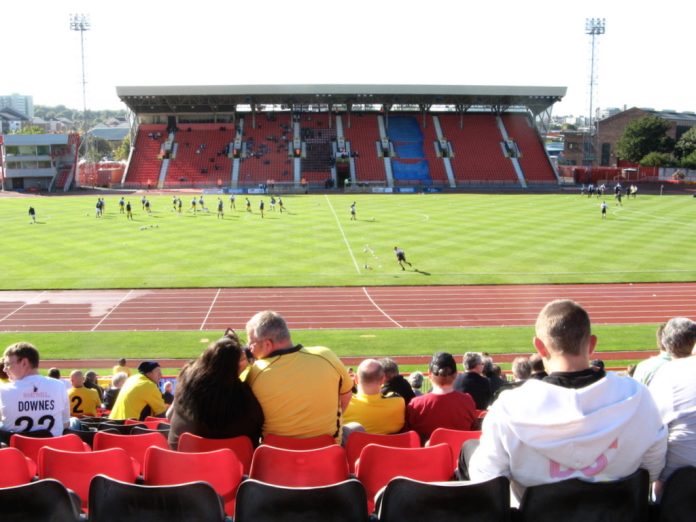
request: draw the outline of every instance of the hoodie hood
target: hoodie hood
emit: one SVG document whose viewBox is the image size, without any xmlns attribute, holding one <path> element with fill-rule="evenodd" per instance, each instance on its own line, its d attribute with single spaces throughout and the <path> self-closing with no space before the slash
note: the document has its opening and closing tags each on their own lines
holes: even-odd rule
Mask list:
<svg viewBox="0 0 696 522">
<path fill-rule="evenodd" d="M 588 386 L 577 389 L 565 388 L 537 380 L 530 380 L 516 390 L 503 393 L 493 407 L 509 419 L 509 426 L 513 436 L 540 454 L 563 466 L 576 469 L 592 466 L 600 456 L 614 448 L 630 420 L 641 406 L 643 395 L 647 390 L 633 379 L 624 379 L 610 373 L 604 378 Z"/>
</svg>

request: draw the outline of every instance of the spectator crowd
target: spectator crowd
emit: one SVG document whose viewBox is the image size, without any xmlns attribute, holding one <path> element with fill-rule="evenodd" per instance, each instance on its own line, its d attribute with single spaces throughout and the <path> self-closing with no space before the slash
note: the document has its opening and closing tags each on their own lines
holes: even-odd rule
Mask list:
<svg viewBox="0 0 696 522">
<path fill-rule="evenodd" d="M 322 346 L 307 347 L 295 342 L 283 317 L 272 311 L 257 312 L 246 324 L 247 347 L 232 329 L 182 368 L 173 391 L 171 384 L 160 390 L 162 371 L 157 361 L 142 361 L 133 373 L 123 358 L 113 369 L 110 386 L 102 390 L 94 372 L 71 371 L 68 387 L 54 368 L 46 378 L 39 374 L 39 350 L 26 341 L 13 344 L 4 350 L 0 388 L 0 429 L 6 442 L 10 433 L 46 430 L 56 437 L 67 428 L 80 428 L 80 419 L 108 411 L 109 419 L 141 419 L 160 416 L 169 423 L 168 443 L 174 450 L 185 431 L 207 438 L 249 437 L 256 447 L 268 435 L 303 438 L 327 435 L 342 445 L 357 431 L 389 435 L 414 430 L 424 445 L 435 429 L 481 430 L 480 440 L 468 441 L 461 450 L 458 477 L 480 481 L 503 475 L 510 480 L 514 496 L 519 500 L 527 487 L 573 478 L 602 482 L 628 476 L 639 468 L 647 469 L 658 496 L 666 479 L 679 468 L 696 464 L 696 359 L 693 355 L 696 339 L 696 322 L 679 316 L 661 325 L 657 333 L 658 354 L 642 362 L 627 376 L 607 370 L 593 358 L 598 339 L 592 332 L 589 315 L 578 303 L 560 299 L 547 304 L 538 314 L 533 342 L 534 356 L 514 359 L 510 381 L 488 355 L 470 352 L 463 355 L 461 373 L 452 353 L 434 352 L 426 376 L 416 371 L 406 380 L 393 359 L 364 359 L 352 376 L 334 352 Z M 425 377 L 429 380 L 429 392 L 422 391 Z"/>
</svg>

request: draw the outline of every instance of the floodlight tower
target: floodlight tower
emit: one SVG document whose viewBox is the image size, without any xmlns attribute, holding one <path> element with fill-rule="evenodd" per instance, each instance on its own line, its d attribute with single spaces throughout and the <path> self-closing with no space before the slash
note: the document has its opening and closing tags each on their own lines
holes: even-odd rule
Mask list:
<svg viewBox="0 0 696 522">
<path fill-rule="evenodd" d="M 88 15 L 75 13 L 70 15 L 70 29 L 73 31 L 80 31 L 81 51 L 82 75 L 83 112 L 83 130 L 85 130 L 87 117 L 86 98 L 85 60 L 84 59 L 84 33 L 89 30 L 91 27 Z"/>
<path fill-rule="evenodd" d="M 596 51 L 597 37 L 605 33 L 606 23 L 604 18 L 590 18 L 585 20 L 585 34 L 590 35 L 591 53 L 591 57 L 589 83 L 589 131 L 583 147 L 583 164 L 587 163 L 588 154 L 590 157 L 590 166 L 595 159 L 592 149 L 593 145 L 594 124 L 593 121 L 593 100 L 596 87 L 596 73 L 595 69 L 596 61 Z"/>
</svg>

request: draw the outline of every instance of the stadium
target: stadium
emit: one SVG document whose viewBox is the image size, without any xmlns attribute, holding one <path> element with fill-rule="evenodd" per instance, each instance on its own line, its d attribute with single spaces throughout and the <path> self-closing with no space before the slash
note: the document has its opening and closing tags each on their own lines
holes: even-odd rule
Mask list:
<svg viewBox="0 0 696 522">
<path fill-rule="evenodd" d="M 546 302 L 560 298 L 574 299 L 588 311 L 599 342 L 594 356 L 605 361 L 609 370 L 620 372 L 657 352 L 655 333 L 659 325 L 676 316 L 696 317 L 696 270 L 688 260 L 696 253 L 693 200 L 687 188 L 654 169 L 558 168 L 548 155 L 541 133 L 547 128 L 552 108 L 565 94 L 564 87 L 393 85 L 237 85 L 229 86 L 117 87 L 118 96 L 129 109 L 131 150 L 126 164 L 81 162 L 89 142 L 74 135 L 59 138 L 3 136 L 3 194 L 0 210 L 6 244 L 0 288 L 0 338 L 6 346 L 23 339 L 41 351 L 41 368 L 96 370 L 106 378 L 116 360 L 123 357 L 133 365 L 156 359 L 170 378 L 228 328 L 243 332 L 248 319 L 261 310 L 279 311 L 300 343 L 330 347 L 349 367 L 374 356 L 396 359 L 403 374 L 427 370 L 433 352 L 451 352 L 460 364 L 466 352 L 487 352 L 508 374 L 514 357 L 533 354 L 534 321 Z M 613 189 L 620 184 L 638 186 L 638 196 L 615 199 Z M 608 186 L 605 194 L 587 194 L 583 188 L 589 182 Z M 409 264 L 403 267 L 393 255 L 397 247 L 404 250 Z M 17 168 L 22 161 L 38 163 L 34 170 Z M 605 218 L 600 212 L 602 201 L 610 208 Z M 35 221 L 26 215 L 29 205 L 35 210 Z"/>
</svg>

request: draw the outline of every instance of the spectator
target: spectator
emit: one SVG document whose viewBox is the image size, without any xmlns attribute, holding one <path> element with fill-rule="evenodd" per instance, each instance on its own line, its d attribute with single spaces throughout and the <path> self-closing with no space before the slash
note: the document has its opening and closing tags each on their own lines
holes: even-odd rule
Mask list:
<svg viewBox="0 0 696 522">
<path fill-rule="evenodd" d="M 376 359 L 364 359 L 358 367 L 357 378 L 358 393 L 352 396 L 343 417 L 344 423 L 344 429 L 347 433 L 357 428 L 373 434 L 391 434 L 401 431 L 405 422 L 405 400 L 400 396 L 395 394 L 385 397 L 381 395 L 380 390 L 385 378 L 383 366 Z M 344 433 L 344 439 L 348 436 Z"/>
<path fill-rule="evenodd" d="M 507 379 L 503 375 L 501 367 L 493 363 L 493 359 L 488 355 L 482 355 L 483 365 L 484 363 L 482 375 L 488 378 L 491 391 L 491 394 L 495 394 L 500 388 L 508 383 Z"/>
<path fill-rule="evenodd" d="M 173 390 L 173 385 L 172 381 L 166 381 L 163 386 L 163 391 L 162 393 L 163 399 L 166 405 L 169 406 L 173 403 L 174 396 L 172 392 Z"/>
<path fill-rule="evenodd" d="M 696 358 L 693 354 L 696 343 L 696 322 L 683 317 L 676 317 L 667 322 L 661 334 L 662 345 L 672 360 L 662 365 L 651 381 L 649 388 L 657 404 L 661 416 L 668 429 L 668 445 L 666 463 L 656 487 L 656 493 L 660 493 L 663 483 L 677 468 L 696 465 L 696 378 Z"/>
<path fill-rule="evenodd" d="M 99 394 L 100 402 L 103 401 L 104 395 L 104 391 L 102 387 L 98 383 L 98 377 L 95 371 L 89 370 L 91 371 L 86 372 L 84 377 L 85 379 L 84 385 L 86 388 L 95 390 Z"/>
<path fill-rule="evenodd" d="M 407 428 L 417 431 L 423 443 L 429 439 L 432 432 L 439 427 L 461 430 L 472 430 L 477 418 L 475 402 L 469 394 L 455 391 L 453 385 L 457 375 L 457 368 L 455 359 L 451 354 L 444 352 L 439 352 L 434 354 L 429 366 L 430 378 L 432 389 L 429 393 L 413 399 L 407 407 Z"/>
<path fill-rule="evenodd" d="M 60 371 L 57 367 L 53 367 L 48 370 L 47 375 L 49 377 L 60 381 L 65 387 L 68 391 L 72 386 L 71 382 L 67 379 L 62 379 Z"/>
<path fill-rule="evenodd" d="M 0 363 L 0 384 L 5 384 L 11 382 L 9 381 L 9 377 L 7 374 L 4 369 L 4 365 Z"/>
<path fill-rule="evenodd" d="M 115 375 L 120 372 L 123 372 L 127 374 L 127 376 L 131 376 L 132 373 L 130 368 L 127 366 L 127 362 L 125 358 L 122 358 L 118 360 L 117 365 L 115 365 L 112 369 L 112 375 Z"/>
<path fill-rule="evenodd" d="M 483 367 L 483 361 L 480 353 L 468 352 L 464 356 L 463 362 L 466 371 L 458 375 L 454 383 L 454 389 L 463 393 L 469 393 L 475 401 L 477 409 L 482 410 L 487 409 L 491 402 L 492 398 L 491 386 L 488 378 L 482 375 Z"/>
<path fill-rule="evenodd" d="M 254 396 L 248 384 L 240 380 L 239 375 L 247 366 L 247 357 L 235 332 L 228 330 L 224 337 L 210 344 L 206 350 L 194 361 L 184 367 L 179 375 L 173 403 L 168 412 L 171 422 L 169 437 L 170 448 L 176 450 L 181 433 L 188 432 L 207 438 L 227 438 L 244 435 L 250 438 L 254 446 L 258 446 L 263 422 L 263 414 L 259 403 Z"/>
<path fill-rule="evenodd" d="M 6 432 L 28 432 L 45 429 L 50 431 L 53 436 L 61 436 L 64 428 L 68 426 L 70 415 L 66 388 L 60 381 L 39 375 L 38 371 L 40 358 L 38 350 L 29 342 L 20 342 L 9 346 L 4 352 L 3 361 L 4 370 L 9 377 L 10 383 L 0 387 L 0 430 Z"/>
<path fill-rule="evenodd" d="M 148 416 L 162 415 L 166 409 L 159 387 L 159 382 L 161 378 L 161 367 L 156 361 L 142 361 L 138 367 L 139 373 L 128 378 L 120 391 L 108 418 L 117 420 L 130 418 L 142 420 Z"/>
<path fill-rule="evenodd" d="M 525 383 L 530 377 L 532 372 L 528 357 L 519 356 L 514 359 L 512 363 L 512 368 L 513 382 L 508 382 L 495 393 L 494 396 L 496 400 L 503 391 L 514 389 L 519 387 Z"/>
<path fill-rule="evenodd" d="M 661 324 L 656 331 L 656 335 L 657 347 L 660 353 L 638 363 L 634 371 L 633 378 L 649 387 L 651 381 L 658 371 L 661 368 L 673 358 L 671 356 L 667 351 L 663 345 L 661 337 L 666 324 Z"/>
<path fill-rule="evenodd" d="M 542 357 L 537 353 L 530 355 L 529 360 L 532 371 L 530 378 L 540 380 L 548 376 L 547 372 L 545 370 L 544 363 Z"/>
<path fill-rule="evenodd" d="M 419 371 L 413 371 L 409 376 L 408 381 L 412 388 L 416 397 L 423 395 L 421 390 L 424 379 L 423 373 Z"/>
<path fill-rule="evenodd" d="M 500 476 L 510 477 L 513 494 L 519 501 L 526 487 L 573 478 L 597 481 L 617 479 L 629 475 L 641 467 L 647 469 L 652 480 L 656 479 L 664 464 L 666 448 L 666 432 L 653 399 L 647 389 L 632 379 L 590 368 L 590 356 L 594 351 L 597 339 L 591 332 L 589 316 L 583 308 L 573 301 L 559 300 L 547 303 L 537 318 L 534 345 L 550 373 L 543 381 L 531 380 L 517 389 L 501 394 L 484 419 L 480 444 L 474 453 L 468 471 L 472 480 L 481 481 Z"/>
<path fill-rule="evenodd" d="M 310 437 L 326 434 L 332 435 L 338 443 L 341 439 L 342 412 L 348 406 L 351 396 L 352 382 L 345 367 L 332 351 L 324 347 L 304 347 L 300 344 L 294 345 L 285 320 L 276 312 L 264 311 L 253 316 L 246 325 L 247 337 L 250 349 L 256 360 L 249 370 L 246 380 L 261 405 L 264 416 L 263 434 L 272 434 L 294 437 Z"/>
<path fill-rule="evenodd" d="M 527 357 L 516 357 L 513 361 L 511 367 L 513 376 L 516 382 L 523 382 L 529 379 L 531 375 L 532 371 L 531 365 Z"/>
<path fill-rule="evenodd" d="M 115 403 L 119 393 L 125 382 L 128 378 L 128 375 L 124 372 L 120 372 L 112 376 L 111 381 L 111 386 L 105 391 L 104 398 L 103 407 L 108 410 L 112 410 Z"/>
<path fill-rule="evenodd" d="M 407 404 L 415 397 L 415 393 L 406 379 L 400 374 L 398 365 L 392 358 L 384 358 L 379 361 L 384 370 L 385 376 L 385 384 L 382 386 L 381 393 L 386 396 L 394 393 L 402 397 Z"/>
<path fill-rule="evenodd" d="M 93 416 L 97 416 L 97 410 L 101 405 L 101 399 L 96 390 L 85 387 L 85 378 L 83 374 L 80 370 L 74 370 L 70 375 L 70 379 L 72 386 L 68 391 L 68 396 L 70 404 L 70 412 L 73 417 Z"/>
</svg>

